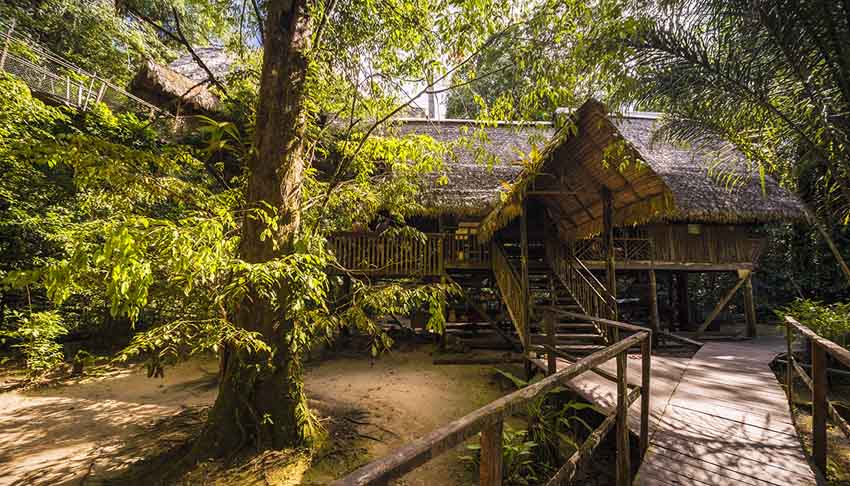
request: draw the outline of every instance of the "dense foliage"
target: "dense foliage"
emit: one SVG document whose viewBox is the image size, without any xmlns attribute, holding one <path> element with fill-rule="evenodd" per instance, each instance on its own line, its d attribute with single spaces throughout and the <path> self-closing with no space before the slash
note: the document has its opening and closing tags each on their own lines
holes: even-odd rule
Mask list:
<svg viewBox="0 0 850 486">
<path fill-rule="evenodd" d="M 850 349 L 850 311 L 850 304 L 840 303 L 825 305 L 821 302 L 808 299 L 800 299 L 776 312 L 782 320 L 786 315 L 791 316 L 819 335 L 844 347 Z"/>
</svg>

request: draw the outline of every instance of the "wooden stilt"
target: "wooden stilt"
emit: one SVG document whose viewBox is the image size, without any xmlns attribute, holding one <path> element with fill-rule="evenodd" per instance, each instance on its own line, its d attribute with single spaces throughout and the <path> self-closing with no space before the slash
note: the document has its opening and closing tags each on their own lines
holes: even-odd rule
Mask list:
<svg viewBox="0 0 850 486">
<path fill-rule="evenodd" d="M 551 350 L 557 349 L 556 344 L 557 346 L 555 330 L 555 317 L 553 312 L 547 310 L 544 314 L 544 322 L 547 335 L 547 342 L 551 349 L 547 354 L 547 375 L 552 375 L 556 373 L 557 369 L 557 356 Z"/>
<path fill-rule="evenodd" d="M 656 332 L 660 330 L 660 320 L 658 304 L 658 299 L 656 273 L 654 269 L 649 269 L 649 293 L 650 315 L 650 326 L 653 331 Z"/>
<path fill-rule="evenodd" d="M 745 271 L 744 276 L 741 277 L 737 283 L 718 303 L 703 323 L 697 330 L 696 334 L 696 338 L 699 338 L 707 328 L 716 318 L 738 290 L 749 278 L 749 272 Z"/>
<path fill-rule="evenodd" d="M 604 186 L 602 190 L 603 210 L 603 237 L 606 254 L 606 277 L 607 281 L 606 285 L 610 295 L 614 300 L 611 307 L 617 310 L 616 299 L 617 294 L 614 234 L 614 216 L 613 197 L 611 191 Z M 616 320 L 618 316 L 611 317 Z"/>
<path fill-rule="evenodd" d="M 530 342 L 529 328 L 530 324 L 530 305 L 528 257 L 528 243 L 527 220 L 527 201 L 523 199 L 520 218 L 521 270 L 521 280 L 523 312 L 523 337 L 522 341 L 528 346 Z"/>
<path fill-rule="evenodd" d="M 752 273 L 750 273 L 746 280 L 744 290 L 744 296 L 746 320 L 746 333 L 747 337 L 754 338 L 757 334 L 757 329 L 756 325 L 757 323 L 753 291 L 752 278 Z"/>
<path fill-rule="evenodd" d="M 688 272 L 681 271 L 676 273 L 676 284 L 678 300 L 678 319 L 679 325 L 683 328 L 687 328 L 690 323 L 690 302 L 688 290 Z"/>
</svg>

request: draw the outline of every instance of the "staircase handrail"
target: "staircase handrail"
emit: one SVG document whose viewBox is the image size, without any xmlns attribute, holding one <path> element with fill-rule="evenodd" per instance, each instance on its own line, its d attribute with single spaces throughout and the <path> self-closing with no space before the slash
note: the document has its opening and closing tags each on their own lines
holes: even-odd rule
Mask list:
<svg viewBox="0 0 850 486">
<path fill-rule="evenodd" d="M 569 290 L 576 302 L 584 313 L 590 315 L 596 313 L 601 314 L 596 317 L 616 318 L 616 302 L 611 294 L 584 264 L 581 260 L 573 255 L 567 257 L 563 244 L 556 238 L 549 237 L 547 241 L 546 248 L 547 263 L 564 285 Z M 581 297 L 582 291 L 572 283 L 575 277 L 579 278 L 591 293 L 591 298 L 596 302 L 586 301 Z"/>
<path fill-rule="evenodd" d="M 491 251 L 491 264 L 497 285 L 513 322 L 517 330 L 524 348 L 529 346 L 527 314 L 524 307 L 529 305 L 522 295 L 516 297 L 512 289 L 522 289 L 522 281 L 510 263 L 500 244 L 494 240 Z"/>
</svg>

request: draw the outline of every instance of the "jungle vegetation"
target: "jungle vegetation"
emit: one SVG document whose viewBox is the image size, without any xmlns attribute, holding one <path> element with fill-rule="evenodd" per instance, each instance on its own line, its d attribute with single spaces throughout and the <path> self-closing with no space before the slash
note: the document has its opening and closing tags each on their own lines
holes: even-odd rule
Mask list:
<svg viewBox="0 0 850 486">
<path fill-rule="evenodd" d="M 423 173 L 440 171 L 446 148 L 424 136 L 393 136 L 392 118 L 439 83 L 449 94 L 448 113 L 488 120 L 541 119 L 555 107 L 575 107 L 593 94 L 615 109 L 635 107 L 668 112 L 666 136 L 696 144 L 715 133 L 734 141 L 764 173 L 774 174 L 802 197 L 846 255 L 848 251 L 848 146 L 850 13 L 842 3 L 821 2 L 680 0 L 657 2 L 637 0 L 502 2 L 490 0 L 250 0 L 121 0 L 114 3 L 71 0 L 4 2 L 0 16 L 16 18 L 33 38 L 85 68 L 127 83 L 143 58 L 166 62 L 201 45 L 221 45 L 233 55 L 237 75 L 207 80 L 224 101 L 224 111 L 186 132 L 161 128 L 139 113 L 112 113 L 102 106 L 84 113 L 43 104 L 12 76 L 0 77 L 0 299 L 0 331 L 6 351 L 20 352 L 34 376 L 71 359 L 61 345 L 72 337 L 105 336 L 119 358 L 145 357 L 153 375 L 169 364 L 199 352 L 213 352 L 221 356 L 221 388 L 204 431 L 186 458 L 190 460 L 227 455 L 250 445 L 268 449 L 308 444 L 322 432 L 307 406 L 302 384 L 302 357 L 312 346 L 331 340 L 342 327 L 353 326 L 372 337 L 376 355 L 393 343 L 375 324 L 375 317 L 425 307 L 431 311 L 430 329 L 440 332 L 449 285 L 376 285 L 354 278 L 347 294 L 326 269 L 335 264 L 325 245 L 329 234 L 380 219 L 395 233 L 417 234 L 405 221 L 416 207 L 416 179 Z M 847 281 L 819 233 L 806 226 L 778 226 L 764 265 L 779 269 L 762 283 L 770 303 L 781 306 L 801 296 L 835 303 L 847 299 Z"/>
</svg>

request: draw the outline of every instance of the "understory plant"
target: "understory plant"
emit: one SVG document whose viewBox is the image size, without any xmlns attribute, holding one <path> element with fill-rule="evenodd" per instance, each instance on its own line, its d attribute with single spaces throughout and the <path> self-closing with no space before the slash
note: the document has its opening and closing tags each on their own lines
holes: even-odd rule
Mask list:
<svg viewBox="0 0 850 486">
<path fill-rule="evenodd" d="M 850 342 L 847 341 L 850 334 L 850 303 L 841 303 L 825 304 L 819 301 L 808 299 L 797 299 L 792 303 L 775 311 L 779 318 L 784 320 L 785 315 L 790 316 L 819 335 L 840 345 L 845 348 L 850 348 Z M 784 324 L 780 325 L 784 328 Z"/>
<path fill-rule="evenodd" d="M 524 415 L 525 423 L 525 430 L 514 430 L 506 425 L 503 434 L 503 479 L 507 485 L 537 484 L 554 475 L 571 453 L 578 449 L 582 432 L 590 432 L 594 429 L 583 419 L 575 413 L 587 409 L 594 409 L 593 405 L 572 400 L 564 402 L 561 395 L 565 388 L 557 387 L 536 397 L 527 405 Z M 527 386 L 532 383 L 503 370 L 495 369 L 498 373 L 508 379 L 519 389 Z M 466 447 L 477 454 L 461 457 L 477 466 L 480 460 L 480 445 L 474 444 Z"/>
</svg>

